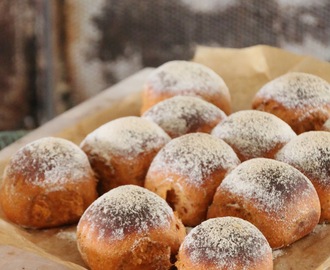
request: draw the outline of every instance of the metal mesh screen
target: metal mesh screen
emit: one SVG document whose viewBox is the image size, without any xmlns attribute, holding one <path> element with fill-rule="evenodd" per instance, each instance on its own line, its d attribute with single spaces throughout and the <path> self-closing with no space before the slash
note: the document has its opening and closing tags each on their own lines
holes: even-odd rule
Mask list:
<svg viewBox="0 0 330 270">
<path fill-rule="evenodd" d="M 330 0 L 311 1 L 307 0 L 157 0 L 83 0 L 35 1 L 31 0 L 15 1 L 4 0 L 1 4 L 0 34 L 3 38 L 1 43 L 0 58 L 4 64 L 0 69 L 0 90 L 4 98 L 0 101 L 0 130 L 30 128 L 42 123 L 130 75 L 147 66 L 155 67 L 167 61 L 175 59 L 189 59 L 193 57 L 196 45 L 202 45 L 240 48 L 260 44 L 265 44 L 282 48 L 297 53 L 310 55 L 326 61 L 330 60 Z"/>
<path fill-rule="evenodd" d="M 218 46 L 240 48 L 260 44 L 265 44 L 282 48 L 298 53 L 307 54 L 325 60 L 330 60 L 330 1 L 284 0 L 271 0 L 267 1 L 251 0 L 207 0 L 203 1 L 195 0 L 144 0 L 140 1 L 128 0 L 100 0 L 91 2 L 87 0 L 80 1 L 67 1 L 67 5 L 71 7 L 67 13 L 69 20 L 75 23 L 74 38 L 67 44 L 69 61 L 76 64 L 72 65 L 73 83 L 88 96 L 135 72 L 145 66 L 156 66 L 173 59 L 189 59 L 193 56 L 195 45 Z"/>
</svg>

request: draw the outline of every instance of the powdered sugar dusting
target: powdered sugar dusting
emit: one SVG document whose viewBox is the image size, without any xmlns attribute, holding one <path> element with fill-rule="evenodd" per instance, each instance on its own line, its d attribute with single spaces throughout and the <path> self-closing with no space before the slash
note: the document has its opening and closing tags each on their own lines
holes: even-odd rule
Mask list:
<svg viewBox="0 0 330 270">
<path fill-rule="evenodd" d="M 124 117 L 113 120 L 103 125 L 92 132 L 82 141 L 81 146 L 83 149 L 84 145 L 89 145 L 91 149 L 91 153 L 102 157 L 107 160 L 112 158 L 109 156 L 121 156 L 130 159 L 136 158 L 139 154 L 160 148 L 170 140 L 170 137 L 156 124 L 146 119 L 140 117 L 128 116 L 129 117 Z"/>
<path fill-rule="evenodd" d="M 199 264 L 202 263 L 211 263 L 222 269 L 237 269 L 238 266 L 243 267 L 239 262 L 243 262 L 243 266 L 250 266 L 250 269 L 257 262 L 262 259 L 271 255 L 271 249 L 266 239 L 260 231 L 255 226 L 248 222 L 239 218 L 231 217 L 223 217 L 221 218 L 214 218 L 203 222 L 199 225 L 192 229 L 190 233 L 186 237 L 180 249 L 180 252 L 184 251 L 193 263 Z"/>
<path fill-rule="evenodd" d="M 113 189 L 104 194 L 91 204 L 88 209 L 84 213 L 78 226 L 79 231 L 79 224 L 86 221 L 92 232 L 96 232 L 99 240 L 103 239 L 116 240 L 120 240 L 131 233 L 136 233 L 140 234 L 147 233 L 152 228 L 169 228 L 171 221 L 175 218 L 172 210 L 165 201 L 157 195 L 146 189 L 135 185 L 125 185 Z"/>
<path fill-rule="evenodd" d="M 154 90 L 161 93 L 164 92 L 175 94 L 198 94 L 205 93 L 212 94 L 220 92 L 224 94 L 229 100 L 230 94 L 228 88 L 221 77 L 211 69 L 201 64 L 193 62 L 178 60 L 170 61 L 160 66 L 152 72 L 146 81 L 146 85 L 151 85 Z"/>
<path fill-rule="evenodd" d="M 306 197 L 307 201 L 310 194 L 317 194 L 312 184 L 309 179 L 296 169 L 285 163 L 275 160 L 263 158 L 255 158 L 242 163 L 229 174 L 225 178 L 220 185 L 220 188 L 224 190 L 229 190 L 230 192 L 243 197 L 248 201 L 252 201 L 256 208 L 272 214 L 280 213 L 286 209 L 288 202 L 293 204 L 299 199 L 300 201 L 302 197 Z"/>
<path fill-rule="evenodd" d="M 276 159 L 290 164 L 296 168 L 301 171 L 308 177 L 326 185 L 330 184 L 330 133 L 325 131 L 310 131 L 301 134 L 292 140 L 285 146 L 279 151 L 275 157 Z"/>
<path fill-rule="evenodd" d="M 318 76 L 301 72 L 290 72 L 279 77 L 269 82 L 262 87 L 255 96 L 268 100 L 272 99 L 277 101 L 287 108 L 304 108 L 305 106 L 312 107 L 317 107 L 328 104 L 330 103 L 330 84 Z"/>
<path fill-rule="evenodd" d="M 87 157 L 83 151 L 75 144 L 65 139 L 50 137 L 45 137 L 30 143 L 23 147 L 17 152 L 13 156 L 5 172 L 10 179 L 18 173 L 23 176 L 25 181 L 29 182 L 34 185 L 46 188 L 49 191 L 60 190 L 67 181 L 80 181 L 88 175 L 92 175 L 92 171 Z"/>
<path fill-rule="evenodd" d="M 158 171 L 164 172 L 164 174 L 169 176 L 174 173 L 186 177 L 188 182 L 193 185 L 201 185 L 204 179 L 214 172 L 217 169 L 222 168 L 226 170 L 230 170 L 237 166 L 240 162 L 232 148 L 223 141 L 205 133 L 192 133 L 173 139 L 160 150 L 152 162 L 148 172 L 152 173 Z"/>
<path fill-rule="evenodd" d="M 152 107 L 141 116 L 155 122 L 167 132 L 172 137 L 177 137 L 194 131 L 198 128 L 203 125 L 214 123 L 214 125 L 222 119 L 226 118 L 226 114 L 220 109 L 214 105 L 199 98 L 190 96 L 175 96 L 158 103 Z"/>
<path fill-rule="evenodd" d="M 279 118 L 272 114 L 266 112 L 254 110 L 243 110 L 232 114 L 218 124 L 213 130 L 211 134 L 222 139 L 238 151 L 246 159 L 257 157 L 263 157 L 265 154 L 279 145 L 283 145 L 290 141 L 292 138 L 296 137 L 296 134 L 289 125 Z"/>
</svg>

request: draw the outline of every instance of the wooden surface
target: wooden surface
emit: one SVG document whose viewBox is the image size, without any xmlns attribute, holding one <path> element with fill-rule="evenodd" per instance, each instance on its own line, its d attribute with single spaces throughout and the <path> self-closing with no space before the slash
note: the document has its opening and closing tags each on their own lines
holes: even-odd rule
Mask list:
<svg viewBox="0 0 330 270">
<path fill-rule="evenodd" d="M 135 75 L 108 89 L 93 98 L 58 117 L 6 148 L 0 152 L 0 172 L 1 176 L 11 155 L 27 143 L 44 136 L 59 136 L 73 141 L 78 144 L 86 135 L 97 127 L 106 122 L 119 117 L 129 115 L 138 115 L 141 103 L 140 98 L 140 91 L 146 77 L 152 69 L 145 69 Z M 75 226 L 38 231 L 25 230 L 7 222 L 1 214 L 0 225 L 0 269 L 37 269 L 47 264 L 48 268 L 39 269 L 86 269 L 82 261 L 76 246 L 75 237 Z M 318 225 L 313 233 L 291 245 L 290 247 L 274 251 L 274 270 L 309 270 L 314 269 L 321 270 L 330 269 L 330 225 Z"/>
</svg>

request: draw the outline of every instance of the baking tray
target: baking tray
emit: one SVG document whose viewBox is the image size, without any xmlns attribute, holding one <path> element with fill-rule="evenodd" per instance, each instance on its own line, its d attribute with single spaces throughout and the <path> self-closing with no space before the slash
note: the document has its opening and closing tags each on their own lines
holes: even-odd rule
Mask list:
<svg viewBox="0 0 330 270">
<path fill-rule="evenodd" d="M 234 110 L 248 108 L 251 99 L 256 91 L 262 84 L 283 73 L 290 71 L 307 71 L 313 73 L 330 74 L 329 64 L 312 58 L 293 54 L 275 48 L 264 46 L 257 46 L 244 49 L 199 48 L 193 60 L 208 65 L 219 73 L 224 78 L 230 89 L 235 103 Z M 139 115 L 141 103 L 141 98 L 140 94 L 144 81 L 153 69 L 146 68 L 117 84 L 105 90 L 94 97 L 57 117 L 39 128 L 31 132 L 0 151 L 0 174 L 1 176 L 9 159 L 19 148 L 32 141 L 45 136 L 54 136 L 68 139 L 77 144 L 89 133 L 104 123 L 122 116 Z M 77 249 L 75 236 L 76 226 L 69 226 L 46 230 L 26 230 L 8 222 L 0 211 L 0 269 L 87 269 Z M 330 269 L 330 225 L 320 223 L 312 233 L 288 247 L 274 251 L 274 269 L 281 270 L 309 270 L 314 269 L 319 270 Z M 274 63 L 274 58 L 284 63 L 279 66 L 280 71 L 275 69 L 278 64 Z M 237 91 L 240 95 L 235 95 Z"/>
</svg>

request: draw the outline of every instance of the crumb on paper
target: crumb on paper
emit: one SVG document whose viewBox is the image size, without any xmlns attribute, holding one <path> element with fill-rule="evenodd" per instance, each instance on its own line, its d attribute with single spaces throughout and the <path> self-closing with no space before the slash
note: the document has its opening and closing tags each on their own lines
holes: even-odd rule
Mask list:
<svg viewBox="0 0 330 270">
<path fill-rule="evenodd" d="M 76 241 L 76 233 L 73 231 L 61 231 L 56 234 L 57 238 L 64 240 L 75 241 Z"/>
<path fill-rule="evenodd" d="M 273 253 L 273 259 L 275 259 L 282 256 L 286 253 L 284 249 L 276 249 L 278 250 L 274 250 Z"/>
</svg>

